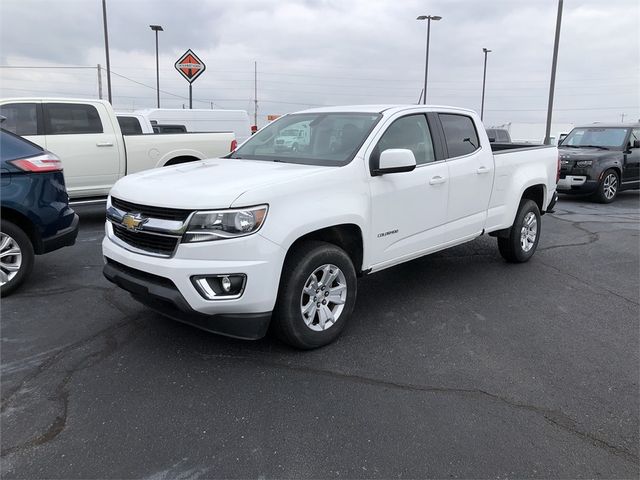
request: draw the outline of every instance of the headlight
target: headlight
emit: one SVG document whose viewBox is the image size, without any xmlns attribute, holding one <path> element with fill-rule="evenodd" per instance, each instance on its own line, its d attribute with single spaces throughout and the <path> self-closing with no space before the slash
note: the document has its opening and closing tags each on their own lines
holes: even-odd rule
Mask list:
<svg viewBox="0 0 640 480">
<path fill-rule="evenodd" d="M 579 167 L 587 167 L 592 165 L 593 161 L 591 160 L 582 160 L 584 161 L 580 161 L 576 162 L 576 166 Z"/>
<path fill-rule="evenodd" d="M 259 230 L 265 220 L 268 208 L 267 204 L 259 206 L 239 209 L 234 209 L 211 211 L 199 211 L 192 216 L 182 241 L 187 243 L 217 240 L 244 236 L 252 234 Z"/>
</svg>

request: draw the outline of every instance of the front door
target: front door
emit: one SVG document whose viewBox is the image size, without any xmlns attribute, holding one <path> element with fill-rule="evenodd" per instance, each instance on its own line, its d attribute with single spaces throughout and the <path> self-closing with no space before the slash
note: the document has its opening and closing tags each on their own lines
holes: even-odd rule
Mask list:
<svg viewBox="0 0 640 480">
<path fill-rule="evenodd" d="M 386 149 L 410 149 L 416 158 L 417 167 L 411 172 L 395 173 L 372 177 L 370 183 L 372 203 L 371 260 L 374 270 L 414 257 L 442 243 L 443 227 L 446 221 L 449 182 L 448 164 L 444 161 L 436 161 L 431 133 L 424 114 L 416 114 L 398 118 L 388 128 L 378 142 L 371 156 L 375 158 Z"/>
</svg>

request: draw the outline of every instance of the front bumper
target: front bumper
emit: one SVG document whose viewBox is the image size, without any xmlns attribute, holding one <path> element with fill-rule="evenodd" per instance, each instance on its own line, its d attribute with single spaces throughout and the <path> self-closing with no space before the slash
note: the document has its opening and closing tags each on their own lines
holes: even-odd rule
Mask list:
<svg viewBox="0 0 640 480">
<path fill-rule="evenodd" d="M 263 335 L 275 305 L 285 253 L 281 247 L 257 233 L 249 236 L 221 241 L 179 244 L 173 257 L 164 258 L 147 255 L 130 251 L 111 240 L 112 233 L 111 226 L 107 221 L 107 235 L 103 241 L 103 253 L 107 263 L 104 272 L 106 278 L 133 294 L 136 299 L 170 317 L 215 332 L 242 338 L 258 338 Z M 246 283 L 241 296 L 237 298 L 209 300 L 203 297 L 193 284 L 193 276 L 229 275 L 242 274 L 246 275 Z"/>
<path fill-rule="evenodd" d="M 565 175 L 559 179 L 557 186 L 557 190 L 561 193 L 587 194 L 596 191 L 598 185 L 598 181 L 589 179 L 586 175 Z"/>
<path fill-rule="evenodd" d="M 271 317 L 271 312 L 240 314 L 220 314 L 208 315 L 197 312 L 191 308 L 171 280 L 153 275 L 127 267 L 111 260 L 107 260 L 103 270 L 104 276 L 110 281 L 132 294 L 134 298 L 155 311 L 176 320 L 210 332 L 243 339 L 258 339 L 263 337 L 267 332 Z"/>
</svg>

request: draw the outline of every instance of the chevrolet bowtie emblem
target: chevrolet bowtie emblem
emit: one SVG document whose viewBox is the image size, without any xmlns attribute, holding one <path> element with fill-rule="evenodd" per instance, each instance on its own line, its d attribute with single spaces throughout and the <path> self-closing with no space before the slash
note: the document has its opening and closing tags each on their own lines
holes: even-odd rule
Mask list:
<svg viewBox="0 0 640 480">
<path fill-rule="evenodd" d="M 127 228 L 127 230 L 133 231 L 137 231 L 141 229 L 142 225 L 150 219 L 144 217 L 139 213 L 128 213 L 124 215 L 124 216 L 121 222 L 122 225 Z"/>
</svg>

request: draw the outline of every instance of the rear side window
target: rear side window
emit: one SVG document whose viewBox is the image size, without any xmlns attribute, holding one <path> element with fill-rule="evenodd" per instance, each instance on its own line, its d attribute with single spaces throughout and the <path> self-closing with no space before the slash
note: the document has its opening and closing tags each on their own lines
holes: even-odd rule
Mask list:
<svg viewBox="0 0 640 480">
<path fill-rule="evenodd" d="M 117 119 L 121 129 L 122 135 L 127 135 L 142 134 L 142 129 L 140 123 L 138 119 L 134 117 L 122 116 L 118 116 Z"/>
<path fill-rule="evenodd" d="M 377 146 L 377 150 L 378 154 L 388 149 L 410 149 L 414 154 L 417 165 L 433 162 L 435 159 L 434 151 L 430 133 L 426 118 L 423 114 L 404 116 L 393 123 L 382 136 Z"/>
<path fill-rule="evenodd" d="M 51 103 L 45 105 L 45 126 L 47 135 L 70 134 L 88 134 L 103 133 L 103 127 L 97 110 L 93 105 L 77 104 L 59 104 Z"/>
<path fill-rule="evenodd" d="M 0 158 L 2 162 L 33 156 L 43 153 L 43 149 L 32 143 L 21 138 L 4 131 L 0 131 Z"/>
<path fill-rule="evenodd" d="M 38 135 L 37 120 L 37 104 L 33 103 L 17 103 L 13 104 L 4 105 L 0 107 L 0 115 L 6 118 L 1 124 L 2 128 L 18 135 Z"/>
<path fill-rule="evenodd" d="M 479 139 L 472 120 L 469 116 L 454 114 L 439 114 L 439 118 L 442 124 L 448 150 L 449 158 L 465 155 L 473 152 L 479 148 Z"/>
</svg>

